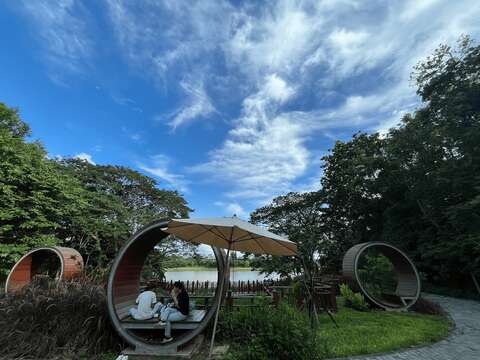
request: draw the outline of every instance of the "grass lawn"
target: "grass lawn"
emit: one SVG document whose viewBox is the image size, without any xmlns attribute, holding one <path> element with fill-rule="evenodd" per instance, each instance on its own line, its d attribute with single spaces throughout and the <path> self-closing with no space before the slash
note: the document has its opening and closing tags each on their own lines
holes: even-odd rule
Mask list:
<svg viewBox="0 0 480 360">
<path fill-rule="evenodd" d="M 318 353 L 322 359 L 388 352 L 404 349 L 413 346 L 424 345 L 438 341 L 447 336 L 451 327 L 450 321 L 444 317 L 413 313 L 391 312 L 376 310 L 365 312 L 360 312 L 343 306 L 343 299 L 339 298 L 339 312 L 334 316 L 340 328 L 337 329 L 326 314 L 320 314 Z M 205 341 L 201 353 L 195 356 L 193 360 L 203 360 L 207 358 L 209 341 Z M 243 348 L 231 343 L 230 355 L 233 351 L 238 356 L 243 352 Z M 112 360 L 116 358 L 112 354 L 106 354 L 101 360 Z M 256 303 L 265 303 L 266 299 L 257 298 Z M 245 299 L 240 299 L 235 302 L 242 305 Z M 224 343 L 218 340 L 217 345 Z M 233 355 L 233 359 L 238 358 Z"/>
<path fill-rule="evenodd" d="M 320 350 L 327 357 L 341 357 L 382 352 L 388 352 L 417 345 L 435 342 L 447 336 L 451 325 L 449 320 L 441 316 L 436 316 L 413 313 L 389 312 L 377 310 L 366 312 L 360 312 L 345 307 L 341 305 L 335 318 L 339 326 L 338 330 L 325 313 L 320 316 L 320 326 L 319 333 L 321 341 Z"/>
</svg>

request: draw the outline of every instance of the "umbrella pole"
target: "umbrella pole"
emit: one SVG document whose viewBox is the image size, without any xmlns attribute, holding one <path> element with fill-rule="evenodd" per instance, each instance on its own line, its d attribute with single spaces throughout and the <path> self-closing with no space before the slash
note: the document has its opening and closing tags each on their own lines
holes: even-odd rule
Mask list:
<svg viewBox="0 0 480 360">
<path fill-rule="evenodd" d="M 229 256 L 231 247 L 230 243 L 227 251 L 225 273 L 220 285 L 220 299 L 217 306 L 215 317 L 213 330 L 210 347 L 209 352 L 208 359 L 211 359 L 214 344 L 219 313 L 220 307 L 223 300 L 223 290 L 226 276 L 229 276 Z"/>
</svg>

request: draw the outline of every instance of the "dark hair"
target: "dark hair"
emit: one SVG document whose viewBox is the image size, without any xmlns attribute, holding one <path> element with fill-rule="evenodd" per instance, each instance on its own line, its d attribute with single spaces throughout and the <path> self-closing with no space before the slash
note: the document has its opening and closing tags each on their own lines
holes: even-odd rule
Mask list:
<svg viewBox="0 0 480 360">
<path fill-rule="evenodd" d="M 177 281 L 172 285 L 175 287 L 181 290 L 182 291 L 186 291 L 184 283 L 181 281 Z"/>
<path fill-rule="evenodd" d="M 146 285 L 143 289 L 143 291 L 148 291 L 152 290 L 156 288 L 156 286 L 152 284 L 150 284 Z"/>
</svg>

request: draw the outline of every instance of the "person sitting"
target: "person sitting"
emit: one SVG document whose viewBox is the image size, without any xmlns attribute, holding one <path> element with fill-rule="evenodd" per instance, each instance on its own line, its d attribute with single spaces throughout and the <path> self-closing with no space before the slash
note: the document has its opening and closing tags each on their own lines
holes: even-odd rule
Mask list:
<svg viewBox="0 0 480 360">
<path fill-rule="evenodd" d="M 145 320 L 153 318 L 155 314 L 163 303 L 157 303 L 156 294 L 152 291 L 155 287 L 151 285 L 145 287 L 144 291 L 140 293 L 136 300 L 137 307 L 131 308 L 129 311 L 130 315 L 136 320 Z"/>
<path fill-rule="evenodd" d="M 165 325 L 165 336 L 162 343 L 167 343 L 173 340 L 171 333 L 171 322 L 182 321 L 188 317 L 189 313 L 189 296 L 186 290 L 183 282 L 178 281 L 174 283 L 173 288 L 171 292 L 173 303 L 168 304 L 163 306 L 159 309 L 160 316 L 160 320 L 159 325 Z"/>
</svg>

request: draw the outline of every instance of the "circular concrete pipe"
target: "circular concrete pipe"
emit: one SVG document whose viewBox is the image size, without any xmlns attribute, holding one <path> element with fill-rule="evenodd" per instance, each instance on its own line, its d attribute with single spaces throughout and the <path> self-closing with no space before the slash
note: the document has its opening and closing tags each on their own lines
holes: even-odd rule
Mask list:
<svg viewBox="0 0 480 360">
<path fill-rule="evenodd" d="M 173 341 L 166 344 L 157 344 L 150 341 L 140 333 L 128 328 L 122 321 L 131 307 L 135 306 L 135 301 L 140 292 L 140 277 L 143 265 L 148 255 L 154 248 L 158 244 L 170 234 L 163 231 L 168 225 L 169 219 L 157 221 L 145 227 L 132 236 L 121 249 L 114 261 L 109 275 L 107 291 L 107 301 L 109 314 L 112 324 L 121 337 L 138 352 L 157 354 L 175 353 L 179 347 L 185 344 L 201 333 L 206 327 L 212 318 L 218 303 L 224 297 L 217 286 L 213 302 L 210 308 L 196 328 L 188 331 L 176 337 Z M 212 246 L 217 261 L 218 277 L 217 284 L 225 275 L 225 266 L 226 256 L 224 251 Z"/>
<path fill-rule="evenodd" d="M 83 259 L 79 252 L 72 248 L 53 246 L 55 247 L 43 247 L 32 250 L 23 256 L 13 267 L 8 276 L 5 286 L 5 293 L 19 290 L 30 283 L 37 270 L 47 261 L 49 257 L 55 257 L 58 261 L 57 275 L 54 277 L 58 280 L 62 279 L 67 280 L 80 276 L 83 271 Z"/>
<path fill-rule="evenodd" d="M 389 244 L 381 242 L 366 242 L 354 246 L 347 251 L 343 259 L 343 273 L 350 285 L 355 290 L 360 290 L 367 298 L 372 303 L 387 310 L 406 310 L 416 302 L 420 296 L 421 286 L 420 278 L 416 267 L 406 254 L 399 249 Z M 388 258 L 392 263 L 397 279 L 397 284 L 395 294 L 401 301 L 397 303 L 376 297 L 369 293 L 366 286 L 362 282 L 359 275 L 359 260 L 364 252 L 369 249 L 373 249 L 379 252 Z"/>
</svg>

